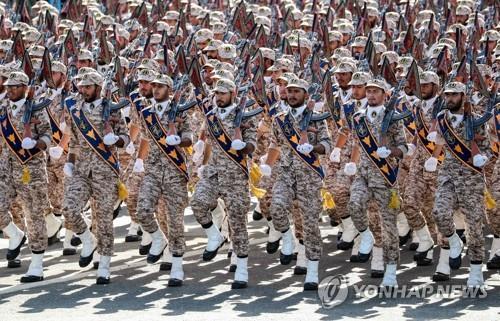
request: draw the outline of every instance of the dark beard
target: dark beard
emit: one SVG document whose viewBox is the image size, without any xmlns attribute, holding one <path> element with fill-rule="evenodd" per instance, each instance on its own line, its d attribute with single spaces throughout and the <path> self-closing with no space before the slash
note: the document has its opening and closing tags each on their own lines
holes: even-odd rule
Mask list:
<svg viewBox="0 0 500 321">
<path fill-rule="evenodd" d="M 304 101 L 300 102 L 296 103 L 298 104 L 293 104 L 293 106 L 290 102 L 289 104 L 291 108 L 298 108 L 302 106 L 303 106 L 304 102 Z"/>
<path fill-rule="evenodd" d="M 447 103 L 446 107 L 452 112 L 454 112 L 459 111 L 462 105 L 462 101 L 459 102 L 459 103 L 455 105 L 450 103 Z"/>
</svg>

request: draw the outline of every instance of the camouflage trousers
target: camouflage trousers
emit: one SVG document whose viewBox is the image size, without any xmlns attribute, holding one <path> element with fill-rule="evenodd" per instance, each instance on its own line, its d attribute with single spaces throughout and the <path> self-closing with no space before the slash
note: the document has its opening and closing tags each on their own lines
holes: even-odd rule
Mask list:
<svg viewBox="0 0 500 321">
<path fill-rule="evenodd" d="M 405 215 L 409 225 L 414 231 L 423 228 L 426 224 L 435 242 L 440 241 L 444 241 L 444 238 L 438 236 L 437 228 L 432 211 L 436 189 L 436 184 L 437 174 L 425 171 L 421 160 L 417 156 L 411 164 L 408 174 L 404 183 L 405 187 L 405 192 L 403 195 L 402 209 Z M 439 245 L 443 246 L 446 245 L 442 243 Z"/>
<path fill-rule="evenodd" d="M 203 176 L 198 182 L 191 200 L 190 204 L 194 214 L 199 224 L 204 225 L 209 224 L 212 220 L 210 211 L 216 208 L 218 197 L 222 198 L 225 204 L 234 251 L 238 257 L 247 257 L 249 249 L 249 243 L 247 227 L 247 214 L 250 208 L 250 200 L 248 179 L 244 173 L 238 169 L 229 170 L 222 175 L 218 173 L 212 174 L 207 177 Z"/>
<path fill-rule="evenodd" d="M 178 256 L 183 256 L 185 249 L 184 226 L 184 211 L 188 204 L 188 198 L 187 183 L 185 178 L 181 173 L 170 170 L 163 170 L 160 168 L 154 168 L 146 172 L 139 191 L 137 207 L 137 215 L 138 221 L 141 226 L 146 232 L 151 233 L 157 231 L 159 227 L 157 222 L 154 215 L 155 211 L 158 207 L 159 199 L 163 200 L 164 206 L 160 207 L 156 214 L 159 222 L 166 222 L 167 226 L 165 234 L 165 227 L 160 227 L 168 239 L 169 248 L 173 255 Z"/>
<path fill-rule="evenodd" d="M 97 251 L 100 255 L 107 256 L 113 255 L 114 232 L 113 227 L 113 215 L 114 207 L 118 200 L 117 176 L 110 170 L 108 171 L 92 172 L 87 178 L 77 173 L 68 181 L 68 185 L 63 204 L 63 214 L 66 220 L 76 234 L 80 234 L 84 232 L 87 227 L 82 215 L 82 211 L 89 200 L 91 200 L 92 216 L 92 231 L 97 239 Z"/>
<path fill-rule="evenodd" d="M 290 228 L 289 216 L 293 207 L 293 201 L 296 200 L 299 212 L 302 219 L 303 229 L 304 234 L 303 239 L 306 253 L 306 257 L 310 260 L 319 260 L 322 253 L 322 243 L 320 230 L 318 221 L 320 217 L 322 209 L 322 200 L 320 191 L 322 186 L 322 180 L 316 173 L 306 172 L 302 170 L 295 170 L 291 168 L 280 168 L 272 190 L 272 201 L 270 210 L 274 226 L 277 231 L 284 232 Z"/>
<path fill-rule="evenodd" d="M 456 177 L 445 175 L 441 171 L 438 177 L 437 184 L 437 188 L 433 211 L 433 215 L 436 221 L 439 231 L 446 237 L 451 236 L 455 231 L 455 225 L 453 219 L 454 210 L 457 209 L 464 214 L 467 234 L 467 241 L 468 251 L 471 261 L 482 261 L 484 258 L 484 241 L 483 228 L 485 216 L 484 193 L 485 184 L 482 175 L 478 174 L 474 175 L 463 173 L 470 170 L 466 169 Z"/>
<path fill-rule="evenodd" d="M 388 207 L 391 197 L 391 190 L 386 186 L 369 187 L 364 177 L 360 175 L 356 175 L 350 190 L 350 198 L 348 206 L 349 213 L 357 230 L 362 231 L 366 230 L 369 226 L 369 221 L 367 213 L 368 204 L 371 200 L 375 202 L 379 212 L 381 222 L 382 244 L 384 256 L 384 262 L 389 263 L 399 261 L 399 239 L 397 229 L 397 211 Z"/>
<path fill-rule="evenodd" d="M 59 161 L 53 161 L 49 159 L 47 166 L 48 183 L 50 187 L 48 191 L 48 195 L 52 211 L 56 215 L 61 215 L 65 191 L 65 183 L 67 179 L 64 174 L 63 169 L 65 161 L 62 157 Z M 71 225 L 70 227 L 68 223 L 65 219 L 64 224 L 64 228 L 71 230 Z"/>
<path fill-rule="evenodd" d="M 271 177 L 262 177 L 259 187 L 264 189 L 268 192 L 259 200 L 261 213 L 267 220 L 272 220 L 270 210 L 273 194 L 273 186 L 276 179 L 276 171 L 273 171 Z M 294 225 L 294 232 L 296 239 L 303 240 L 304 235 L 302 217 L 296 200 L 295 202 L 294 200 L 291 211 L 291 215 Z"/>
<path fill-rule="evenodd" d="M 492 209 L 487 210 L 487 216 L 489 225 L 495 235 L 500 237 L 500 158 L 485 167 L 487 187 L 493 199 L 496 201 L 496 207 Z M 488 175 L 489 172 L 492 172 L 492 174 Z M 493 167 L 493 169 L 490 168 Z"/>
<path fill-rule="evenodd" d="M 137 215 L 137 204 L 139 191 L 140 187 L 144 174 L 142 173 L 133 173 L 133 167 L 135 162 L 135 158 L 130 156 L 125 151 L 120 154 L 120 162 L 127 165 L 122 175 L 122 180 L 125 184 L 127 186 L 128 194 L 127 198 L 125 202 L 130 217 L 132 222 L 138 222 Z"/>
<path fill-rule="evenodd" d="M 13 201 L 10 208 L 10 213 L 12 217 L 12 219 L 15 225 L 22 230 L 26 232 L 27 231 L 26 224 L 21 203 L 18 195 Z"/>
<path fill-rule="evenodd" d="M 28 164 L 28 168 L 30 175 L 30 180 L 28 184 L 23 184 L 21 180 L 23 173 L 23 167 L 17 164 L 13 165 L 2 166 L 0 173 L 0 207 L 0 229 L 4 229 L 12 220 L 9 210 L 13 208 L 18 215 L 17 221 L 26 220 L 26 224 L 27 236 L 29 240 L 29 246 L 32 252 L 41 253 L 47 248 L 47 232 L 46 228 L 45 217 L 50 211 L 48 199 L 47 175 L 45 165 L 45 163 L 37 159 L 35 164 Z M 21 206 L 22 212 L 16 207 L 16 202 Z M 21 224 L 20 228 L 24 227 Z M 6 161 L 3 165 L 9 161 Z"/>
</svg>

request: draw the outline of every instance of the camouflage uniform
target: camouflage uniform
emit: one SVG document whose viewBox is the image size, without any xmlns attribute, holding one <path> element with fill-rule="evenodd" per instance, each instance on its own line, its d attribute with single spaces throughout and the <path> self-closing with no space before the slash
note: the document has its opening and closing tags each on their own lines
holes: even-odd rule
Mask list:
<svg viewBox="0 0 500 321">
<path fill-rule="evenodd" d="M 372 162 L 363 150 L 356 174 L 350 190 L 350 197 L 348 209 L 355 226 L 358 231 L 365 231 L 368 227 L 367 207 L 369 200 L 376 201 L 382 222 L 384 262 L 389 263 L 397 262 L 399 258 L 399 242 L 396 223 L 396 210 L 388 207 L 391 199 L 391 188 L 376 166 Z M 399 122 L 389 127 L 387 134 L 387 146 L 400 148 L 405 154 L 407 149 L 405 136 L 402 124 Z M 372 133 L 376 135 L 381 132 L 381 127 L 384 112 L 381 112 L 371 123 L 366 115 L 367 109 L 357 112 L 356 116 L 366 117 L 366 123 Z M 389 157 L 388 162 L 394 167 L 395 163 Z"/>
<path fill-rule="evenodd" d="M 91 148 L 73 122 L 71 126 L 72 135 L 69 145 L 69 153 L 77 155 L 73 175 L 69 181 L 63 204 L 63 214 L 75 233 L 80 234 L 86 230 L 87 226 L 83 219 L 81 212 L 88 200 L 92 199 L 93 203 L 92 210 L 96 228 L 92 230 L 97 239 L 97 252 L 102 256 L 112 256 L 114 239 L 113 230 L 113 216 L 114 206 L 118 199 L 117 175 L 105 161 Z M 103 107 L 100 101 L 92 103 L 93 107 L 79 99 L 73 107 L 85 113 L 86 117 L 93 125 L 99 135 L 103 137 L 104 124 L 102 119 Z M 116 120 L 110 122 L 115 134 L 123 139 L 126 147 L 129 140 L 127 133 L 127 128 L 124 120 L 119 112 L 113 112 L 110 118 Z"/>
<path fill-rule="evenodd" d="M 164 201 L 166 207 L 166 211 L 158 211 L 156 216 L 160 221 L 160 217 L 166 217 L 162 221 L 168 222 L 168 236 L 169 248 L 173 255 L 178 256 L 182 256 L 185 250 L 184 229 L 184 210 L 188 204 L 187 180 L 183 173 L 174 165 L 160 149 L 155 141 L 150 136 L 149 143 L 150 149 L 148 157 L 145 162 L 145 174 L 140 188 L 137 207 L 137 215 L 139 222 L 144 230 L 149 233 L 153 233 L 158 230 L 158 225 L 154 217 L 154 211 L 160 198 Z M 178 135 L 182 138 L 191 138 L 191 132 L 185 115 L 184 120 L 178 128 Z M 162 112 L 156 111 L 164 128 L 168 128 L 168 113 L 171 107 L 169 106 Z M 157 104 L 154 104 L 151 108 L 156 108 Z"/>
<path fill-rule="evenodd" d="M 437 230 L 432 211 L 436 189 L 436 183 L 437 173 L 433 172 L 429 172 L 424 169 L 424 163 L 431 156 L 418 138 L 416 146 L 417 148 L 411 162 L 408 174 L 404 183 L 406 187 L 403 196 L 403 201 L 402 208 L 410 226 L 414 231 L 419 230 L 427 224 L 435 242 L 437 237 Z M 420 103 L 414 108 L 417 111 L 422 108 L 422 114 L 427 127 L 429 129 L 432 116 L 432 106 L 435 99 Z M 427 109 L 424 108 L 424 104 L 427 104 Z"/>
<path fill-rule="evenodd" d="M 12 220 L 8 210 L 17 202 L 22 208 L 26 223 L 30 248 L 33 253 L 43 253 L 47 246 L 47 235 L 45 217 L 50 211 L 48 195 L 46 164 L 46 158 L 44 152 L 39 153 L 24 165 L 22 165 L 6 144 L 3 138 L 1 144 L 0 175 L 0 201 L 2 205 L 0 211 L 0 229 L 4 229 Z M 32 113 L 31 128 L 34 140 L 43 140 L 47 147 L 50 146 L 51 136 L 49 121 L 45 111 L 37 111 Z M 20 136 L 21 140 L 24 127 L 22 120 L 26 104 L 21 105 L 22 101 L 17 102 L 18 106 L 6 99 L 0 107 L 1 113 L 9 113 L 12 125 Z M 23 171 L 29 172 L 30 180 L 24 185 L 22 181 Z"/>
<path fill-rule="evenodd" d="M 306 256 L 309 260 L 316 261 L 320 259 L 322 251 L 322 242 L 318 222 L 322 209 L 322 200 L 320 192 L 323 184 L 321 177 L 295 153 L 298 153 L 291 148 L 276 122 L 273 122 L 271 144 L 280 147 L 280 160 L 275 166 L 275 171 L 277 171 L 277 178 L 273 188 L 273 194 L 271 206 L 271 213 L 275 229 L 283 233 L 289 229 L 289 216 L 293 200 L 297 200 L 297 204 L 303 221 L 304 235 L 304 243 L 306 251 Z M 310 145 L 323 144 L 325 149 L 327 155 L 331 147 L 331 142 L 328 130 L 325 121 L 311 123 L 310 127 L 314 127 L 314 132 L 308 130 L 308 137 Z M 300 120 L 295 119 L 291 117 L 293 125 L 297 128 Z M 290 110 L 279 114 L 286 115 Z"/>
<path fill-rule="evenodd" d="M 202 176 L 196 186 L 190 204 L 194 214 L 199 224 L 204 225 L 210 224 L 213 221 L 209 212 L 217 207 L 217 200 L 219 197 L 223 199 L 225 204 L 229 222 L 229 226 L 232 234 L 231 238 L 234 251 L 238 257 L 244 257 L 248 255 L 248 234 L 246 226 L 247 222 L 247 213 L 250 208 L 250 201 L 248 177 L 236 163 L 230 159 L 210 134 L 207 143 L 212 144 L 212 153 L 207 165 L 204 167 Z M 256 145 L 256 126 L 255 122 L 252 118 L 245 121 L 242 128 L 242 140 L 248 144 Z M 237 112 L 233 109 L 225 118 L 220 120 L 226 132 L 231 138 L 234 132 L 234 120 Z M 211 103 L 211 101 L 206 99 L 203 103 Z"/>
<path fill-rule="evenodd" d="M 465 215 L 465 219 L 467 234 L 467 241 L 468 251 L 471 261 L 483 261 L 484 257 L 484 249 L 483 222 L 485 215 L 484 195 L 485 185 L 483 174 L 475 172 L 459 160 L 446 147 L 445 154 L 445 159 L 439 171 L 437 179 L 437 189 L 433 211 L 433 215 L 436 221 L 439 230 L 444 236 L 449 237 L 455 232 L 455 228 L 453 220 L 453 214 L 455 209 L 459 210 Z M 489 141 L 486 139 L 478 142 L 478 146 L 481 152 L 489 156 Z M 464 141 L 465 129 L 463 120 L 453 131 Z M 486 137 L 486 134 L 482 126 L 477 134 Z M 451 124 L 452 116 L 446 109 L 446 117 Z"/>
</svg>

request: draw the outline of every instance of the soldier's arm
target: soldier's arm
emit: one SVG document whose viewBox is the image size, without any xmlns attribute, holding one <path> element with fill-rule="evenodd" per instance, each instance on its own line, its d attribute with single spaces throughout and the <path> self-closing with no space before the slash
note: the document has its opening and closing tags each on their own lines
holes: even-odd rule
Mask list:
<svg viewBox="0 0 500 321">
<path fill-rule="evenodd" d="M 120 139 L 118 141 L 115 145 L 119 148 L 122 148 L 126 146 L 130 143 L 130 138 L 128 132 L 128 128 L 125 120 L 122 116 L 120 111 L 116 111 L 111 114 L 111 118 L 115 120 L 113 123 L 114 128 L 113 128 L 115 135 L 119 136 Z"/>
<path fill-rule="evenodd" d="M 192 140 L 193 134 L 187 118 L 187 114 L 183 113 L 181 117 L 181 121 L 179 125 L 178 132 L 178 134 L 181 138 L 181 142 L 179 146 L 182 147 L 188 147 L 192 145 Z"/>
<path fill-rule="evenodd" d="M 250 154 L 251 153 L 255 150 L 256 142 L 257 128 L 256 124 L 256 120 L 252 117 L 246 121 L 242 124 L 242 135 L 243 141 L 247 143 L 245 147 L 242 151 L 242 153 L 246 154 Z"/>
<path fill-rule="evenodd" d="M 40 149 L 47 149 L 50 145 L 52 136 L 50 124 L 48 116 L 45 110 L 41 110 L 36 112 L 32 115 L 32 120 L 35 124 L 35 131 L 37 134 L 37 142 L 36 147 Z"/>
<path fill-rule="evenodd" d="M 404 130 L 402 123 L 402 121 L 399 121 L 390 126 L 389 131 L 389 137 L 391 137 L 391 141 L 392 143 L 390 147 L 391 153 L 394 157 L 402 158 L 408 153 L 408 148 Z"/>
<path fill-rule="evenodd" d="M 481 154 L 485 155 L 489 159 L 492 157 L 491 142 L 488 129 L 489 125 L 487 122 L 486 124 L 485 124 L 479 128 L 477 135 L 476 133 L 475 141 L 476 141 Z"/>
<path fill-rule="evenodd" d="M 314 147 L 313 151 L 319 154 L 329 154 L 332 146 L 332 142 L 330 136 L 326 121 L 320 121 L 322 122 L 317 122 L 318 129 L 317 138 L 317 143 Z"/>
</svg>

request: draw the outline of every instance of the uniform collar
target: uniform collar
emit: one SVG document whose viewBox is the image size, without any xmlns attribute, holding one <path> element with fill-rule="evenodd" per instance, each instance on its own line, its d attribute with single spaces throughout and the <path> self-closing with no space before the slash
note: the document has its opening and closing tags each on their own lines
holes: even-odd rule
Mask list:
<svg viewBox="0 0 500 321">
<path fill-rule="evenodd" d="M 102 104 L 102 99 L 100 98 L 95 100 L 94 101 L 89 103 L 85 102 L 84 104 L 84 108 L 88 111 L 92 112 L 96 107 Z"/>
<path fill-rule="evenodd" d="M 437 98 L 437 96 L 435 96 L 430 99 L 421 101 L 423 102 L 422 106 L 424 113 L 427 113 L 429 110 L 434 104 Z"/>
<path fill-rule="evenodd" d="M 366 97 L 359 100 L 353 99 L 354 105 L 355 103 L 356 111 L 363 109 L 367 106 L 367 99 Z"/>
<path fill-rule="evenodd" d="M 236 104 L 232 104 L 226 107 L 217 107 L 217 111 L 216 112 L 218 117 L 223 120 L 236 108 Z"/>
<path fill-rule="evenodd" d="M 352 93 L 352 89 L 350 88 L 346 90 L 339 88 L 339 95 L 342 101 L 342 103 L 346 103 L 351 97 Z"/>
<path fill-rule="evenodd" d="M 453 128 L 455 128 L 459 127 L 462 122 L 464 118 L 464 117 L 463 113 L 460 113 L 456 114 L 449 111 L 448 112 L 449 119 Z"/>
<path fill-rule="evenodd" d="M 13 116 L 15 117 L 20 113 L 23 108 L 23 107 L 26 102 L 26 97 L 15 102 L 14 101 L 10 101 L 10 105 Z"/>
<path fill-rule="evenodd" d="M 156 102 L 155 105 L 155 111 L 157 115 L 161 118 L 164 113 L 165 112 L 170 109 L 170 100 L 165 100 L 167 101 L 160 102 Z"/>
<path fill-rule="evenodd" d="M 290 112 L 291 114 L 296 120 L 302 115 L 306 108 L 306 106 L 305 104 L 300 107 L 296 108 L 294 108 L 290 107 Z"/>
<path fill-rule="evenodd" d="M 382 116 L 385 109 L 386 108 L 382 105 L 377 105 L 379 106 L 367 106 L 366 110 L 366 114 L 368 119 L 372 124 L 374 122 Z"/>
</svg>

